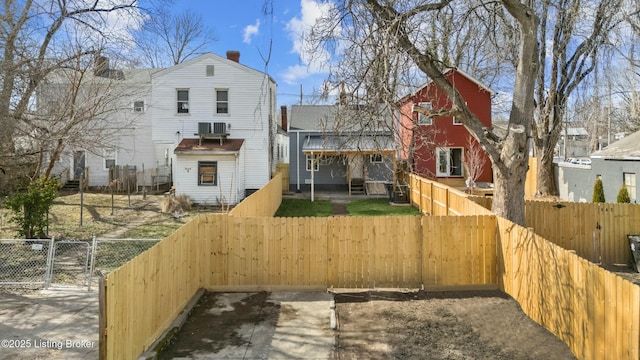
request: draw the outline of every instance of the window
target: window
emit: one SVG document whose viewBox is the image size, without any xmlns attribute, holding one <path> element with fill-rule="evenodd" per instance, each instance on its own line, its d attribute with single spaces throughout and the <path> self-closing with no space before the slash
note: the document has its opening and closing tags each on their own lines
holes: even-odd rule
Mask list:
<svg viewBox="0 0 640 360">
<path fill-rule="evenodd" d="M 310 172 L 313 164 L 313 171 L 318 171 L 319 169 L 319 155 L 306 155 L 306 170 Z"/>
<path fill-rule="evenodd" d="M 198 185 L 208 185 L 217 186 L 217 161 L 198 161 Z"/>
<path fill-rule="evenodd" d="M 432 119 L 431 117 L 426 115 L 419 112 L 418 113 L 418 124 L 421 125 L 432 125 Z M 432 110 L 432 106 L 431 102 L 422 102 L 418 103 L 418 106 L 427 110 L 430 111 Z"/>
<path fill-rule="evenodd" d="M 629 194 L 630 199 L 632 203 L 636 203 L 636 174 L 634 173 L 623 173 L 623 180 Z"/>
<path fill-rule="evenodd" d="M 189 90 L 187 89 L 178 89 L 177 92 L 177 113 L 182 114 L 188 114 L 189 112 Z"/>
<path fill-rule="evenodd" d="M 107 149 L 103 150 L 104 168 L 105 170 L 114 167 L 116 164 L 116 151 L 114 150 L 105 150 Z"/>
<path fill-rule="evenodd" d="M 206 65 L 206 76 L 209 77 L 214 76 L 214 65 Z"/>
<path fill-rule="evenodd" d="M 134 101 L 133 104 L 134 112 L 143 112 L 145 111 L 145 107 L 144 100 L 137 100 L 139 101 Z"/>
<path fill-rule="evenodd" d="M 463 148 L 438 148 L 437 151 L 437 158 L 436 156 L 437 163 L 436 176 L 463 176 Z"/>
<path fill-rule="evenodd" d="M 456 125 L 462 125 L 462 121 L 458 118 L 454 116 L 453 119 L 453 124 Z"/>
<path fill-rule="evenodd" d="M 229 111 L 228 106 L 229 106 L 228 101 L 228 90 L 216 90 L 216 113 L 219 114 L 228 114 Z"/>
<path fill-rule="evenodd" d="M 382 163 L 383 161 L 383 157 L 381 153 L 376 153 L 378 154 L 370 154 L 370 163 Z"/>
</svg>

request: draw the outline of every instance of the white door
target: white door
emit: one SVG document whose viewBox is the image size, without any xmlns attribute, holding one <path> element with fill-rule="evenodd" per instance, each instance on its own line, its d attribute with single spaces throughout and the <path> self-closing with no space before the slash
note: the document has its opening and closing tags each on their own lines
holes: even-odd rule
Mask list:
<svg viewBox="0 0 640 360">
<path fill-rule="evenodd" d="M 365 175 L 363 155 L 359 154 L 349 155 L 349 170 L 350 178 L 353 179 L 355 178 L 364 179 Z"/>
</svg>

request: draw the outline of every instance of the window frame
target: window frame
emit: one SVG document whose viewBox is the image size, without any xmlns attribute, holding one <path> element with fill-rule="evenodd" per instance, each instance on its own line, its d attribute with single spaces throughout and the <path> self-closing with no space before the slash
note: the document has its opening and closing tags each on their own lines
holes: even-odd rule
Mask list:
<svg viewBox="0 0 640 360">
<path fill-rule="evenodd" d="M 461 120 L 457 120 L 457 117 L 455 116 L 453 116 L 453 125 L 460 126 L 458 125 L 463 125 L 462 121 Z"/>
<path fill-rule="evenodd" d="M 146 110 L 146 103 L 144 99 L 140 99 L 138 100 L 134 100 L 133 103 L 133 111 L 136 113 L 144 113 Z M 141 103 L 142 106 L 135 106 L 140 103 Z M 139 109 L 141 110 L 138 110 Z"/>
<path fill-rule="evenodd" d="M 636 203 L 637 199 L 636 197 L 637 193 L 636 182 L 636 173 L 628 172 L 623 172 L 623 182 L 625 185 L 629 194 L 630 199 L 632 203 Z"/>
<path fill-rule="evenodd" d="M 314 172 L 318 172 L 319 171 L 320 155 L 318 154 L 306 154 L 306 170 L 307 172 L 311 172 L 311 163 L 315 158 L 314 167 Z"/>
<path fill-rule="evenodd" d="M 217 186 L 218 170 L 218 161 L 198 161 L 198 186 Z M 208 175 L 209 176 L 213 176 L 213 180 L 211 182 L 207 182 L 203 181 L 203 176 L 207 176 L 207 173 L 203 173 L 203 167 L 208 167 L 211 166 L 214 168 L 213 175 Z"/>
<path fill-rule="evenodd" d="M 436 176 L 441 177 L 464 177 L 464 168 L 463 164 L 464 154 L 464 147 L 438 147 L 436 150 Z M 460 164 L 459 168 L 460 170 L 460 174 L 456 174 L 452 173 L 453 151 L 458 149 L 460 152 L 459 160 Z M 441 154 L 444 154 L 445 165 L 445 171 L 442 171 L 442 159 Z"/>
<path fill-rule="evenodd" d="M 109 170 L 113 167 L 117 166 L 117 150 L 113 149 L 103 149 L 103 157 L 102 155 L 103 160 L 102 162 L 104 171 L 105 170 Z M 112 166 L 109 166 L 106 164 L 110 161 L 114 162 Z"/>
<path fill-rule="evenodd" d="M 369 161 L 370 163 L 379 164 L 384 162 L 384 157 L 382 153 L 375 153 L 369 155 Z"/>
<path fill-rule="evenodd" d="M 429 116 L 423 114 L 419 112 L 415 111 L 418 115 L 417 121 L 418 125 L 433 125 L 433 118 Z M 431 111 L 433 109 L 432 104 L 432 102 L 428 101 L 430 102 L 419 102 L 418 101 L 417 106 L 425 108 L 427 108 Z"/>
<path fill-rule="evenodd" d="M 229 115 L 229 107 L 230 103 L 229 98 L 229 89 L 218 88 L 216 89 L 215 90 L 215 101 L 216 107 L 215 114 L 218 115 Z M 226 100 L 219 100 L 219 95 L 222 91 L 226 93 Z M 226 104 L 226 112 L 220 112 L 219 104 Z"/>
<path fill-rule="evenodd" d="M 190 100 L 190 90 L 187 88 L 179 88 L 177 89 L 176 90 L 176 113 L 180 115 L 186 115 L 190 114 L 190 108 L 189 104 Z M 180 100 L 180 92 L 186 92 L 187 98 L 186 100 Z M 186 107 L 180 105 L 182 104 L 186 104 Z"/>
</svg>

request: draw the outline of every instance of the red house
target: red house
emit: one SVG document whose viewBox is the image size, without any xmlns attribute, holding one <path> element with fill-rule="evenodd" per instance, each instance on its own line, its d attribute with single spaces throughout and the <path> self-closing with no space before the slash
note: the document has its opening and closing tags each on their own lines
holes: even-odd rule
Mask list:
<svg viewBox="0 0 640 360">
<path fill-rule="evenodd" d="M 463 186 L 467 175 L 464 168 L 465 154 L 469 153 L 469 142 L 470 134 L 464 125 L 453 116 L 428 116 L 415 110 L 415 106 L 430 109 L 434 113 L 443 112 L 451 108 L 451 101 L 440 88 L 436 86 L 434 82 L 429 81 L 413 93 L 402 98 L 398 104 L 400 108 L 399 125 L 400 158 L 412 164 L 414 173 L 427 178 L 434 179 L 453 186 Z M 487 128 L 491 126 L 491 98 L 493 91 L 478 81 L 458 69 L 448 69 L 443 73 L 449 82 L 456 88 L 467 103 L 469 108 Z M 485 158 L 485 163 L 480 172 L 477 182 L 492 182 L 492 175 L 491 164 L 487 156 L 479 147 L 475 139 L 471 138 L 471 142 L 476 144 L 481 156 Z"/>
</svg>

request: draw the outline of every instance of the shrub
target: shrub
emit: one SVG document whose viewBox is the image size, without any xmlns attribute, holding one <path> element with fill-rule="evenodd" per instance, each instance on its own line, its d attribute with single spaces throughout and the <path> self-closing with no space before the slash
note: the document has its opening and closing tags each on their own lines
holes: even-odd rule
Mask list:
<svg viewBox="0 0 640 360">
<path fill-rule="evenodd" d="M 46 238 L 45 230 L 48 224 L 47 215 L 57 195 L 57 190 L 60 185 L 56 178 L 47 178 L 43 177 L 30 183 L 25 192 L 19 192 L 8 197 L 3 205 L 8 208 L 14 213 L 10 221 L 18 224 L 18 235 L 27 238 Z"/>
<path fill-rule="evenodd" d="M 161 211 L 164 213 L 179 213 L 189 211 L 192 209 L 192 201 L 188 196 L 184 195 L 180 195 L 176 196 L 165 196 L 162 202 L 161 207 Z"/>
<path fill-rule="evenodd" d="M 605 202 L 605 198 L 604 194 L 603 185 L 602 181 L 600 177 L 598 177 L 594 185 L 593 196 L 592 202 L 597 203 L 603 203 Z"/>
<path fill-rule="evenodd" d="M 625 184 L 623 183 L 617 195 L 617 203 L 630 203 L 631 201 L 628 190 L 627 189 Z"/>
</svg>

